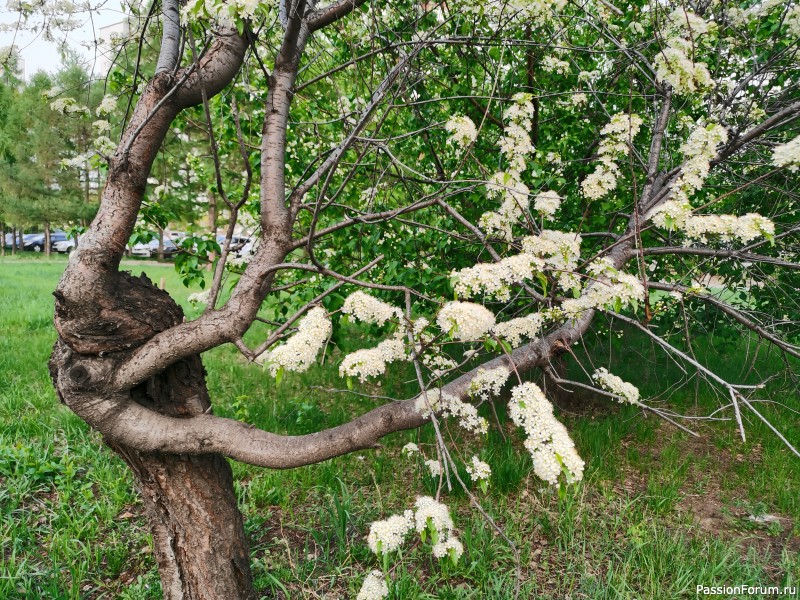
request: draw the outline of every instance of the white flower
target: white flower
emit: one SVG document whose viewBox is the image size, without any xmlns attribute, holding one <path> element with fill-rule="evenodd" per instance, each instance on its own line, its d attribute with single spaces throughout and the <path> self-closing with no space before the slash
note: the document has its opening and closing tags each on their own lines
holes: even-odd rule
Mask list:
<svg viewBox="0 0 800 600">
<path fill-rule="evenodd" d="M 544 191 L 537 195 L 534 200 L 534 208 L 541 214 L 546 217 L 553 217 L 560 206 L 562 198 L 555 191 Z"/>
<path fill-rule="evenodd" d="M 593 373 L 592 377 L 603 389 L 612 393 L 620 397 L 620 401 L 626 401 L 632 404 L 639 404 L 640 392 L 635 386 L 610 373 L 604 368 L 599 368 Z"/>
<path fill-rule="evenodd" d="M 96 109 L 96 116 L 105 116 L 110 114 L 116 109 L 117 103 L 117 99 L 109 95 L 106 95 L 99 104 Z"/>
<path fill-rule="evenodd" d="M 477 304 L 464 302 L 449 302 L 442 308 L 437 316 L 437 324 L 442 331 L 450 333 L 457 339 L 464 341 L 476 340 L 484 336 L 495 325 L 495 317 L 493 313 L 483 306 Z"/>
<path fill-rule="evenodd" d="M 470 475 L 472 480 L 475 481 L 485 480 L 489 478 L 491 474 L 491 469 L 489 465 L 481 460 L 476 456 L 472 456 L 471 461 L 472 464 L 466 466 L 466 470 Z"/>
<path fill-rule="evenodd" d="M 469 117 L 462 115 L 457 115 L 450 118 L 445 125 L 445 128 L 451 135 L 449 142 L 462 147 L 467 147 L 477 139 L 477 130 L 475 124 Z"/>
<path fill-rule="evenodd" d="M 522 243 L 524 252 L 543 258 L 546 266 L 554 270 L 560 287 L 563 291 L 568 291 L 578 286 L 579 280 L 575 273 L 580 255 L 580 250 L 582 239 L 580 235 L 574 233 L 549 230 L 542 230 L 541 235 L 523 238 Z"/>
<path fill-rule="evenodd" d="M 644 288 L 641 282 L 636 276 L 618 271 L 605 260 L 600 260 L 589 266 L 588 270 L 597 279 L 586 287 L 578 298 L 562 301 L 560 308 L 566 317 L 574 319 L 580 316 L 583 312 L 600 308 L 609 307 L 616 309 L 644 300 Z"/>
<path fill-rule="evenodd" d="M 468 394 L 473 397 L 477 397 L 484 400 L 488 400 L 490 396 L 498 396 L 503 386 L 510 376 L 510 371 L 505 367 L 501 366 L 493 369 L 487 370 L 483 368 L 479 368 L 469 385 Z"/>
<path fill-rule="evenodd" d="M 77 103 L 75 99 L 68 97 L 57 99 L 50 104 L 51 109 L 61 114 L 69 116 L 76 115 L 87 115 L 90 113 L 88 108 Z"/>
<path fill-rule="evenodd" d="M 797 172 L 800 167 L 800 135 L 787 143 L 776 146 L 773 150 L 772 157 L 772 164 L 777 167 L 785 167 L 792 172 Z"/>
<path fill-rule="evenodd" d="M 367 540 L 370 550 L 376 554 L 388 554 L 397 550 L 403 543 L 407 534 L 414 528 L 413 512 L 409 510 L 402 515 L 394 515 L 384 520 L 373 522 L 371 525 Z"/>
<path fill-rule="evenodd" d="M 432 547 L 432 553 L 437 559 L 445 558 L 451 555 L 451 551 L 455 561 L 459 560 L 463 554 L 464 550 L 462 543 L 454 536 L 451 536 L 444 541 L 440 541 Z"/>
<path fill-rule="evenodd" d="M 412 442 L 408 442 L 402 449 L 402 453 L 408 456 L 419 453 L 420 451 L 418 445 Z"/>
<path fill-rule="evenodd" d="M 510 286 L 520 283 L 526 279 L 532 278 L 536 272 L 541 272 L 546 263 L 535 255 L 528 253 L 522 253 L 517 255 L 505 258 L 495 263 L 484 263 L 452 272 L 454 288 L 457 295 L 461 297 L 470 297 L 483 293 L 490 297 L 494 297 L 500 300 L 508 300 L 510 296 Z"/>
<path fill-rule="evenodd" d="M 348 296 L 345 301 L 342 310 L 345 314 L 351 315 L 354 319 L 373 324 L 382 325 L 387 321 L 393 318 L 402 318 L 402 310 L 369 295 L 364 292 L 359 290 Z"/>
<path fill-rule="evenodd" d="M 317 355 L 330 335 L 332 330 L 331 322 L 325 310 L 320 307 L 314 307 L 299 321 L 297 333 L 291 337 L 283 344 L 270 351 L 266 351 L 255 360 L 259 363 L 268 363 L 272 375 L 276 376 L 280 368 L 288 371 L 303 372 L 315 361 Z"/>
<path fill-rule="evenodd" d="M 442 466 L 440 462 L 436 460 L 429 459 L 424 462 L 429 471 L 432 477 L 441 477 L 442 473 Z"/>
<path fill-rule="evenodd" d="M 577 106 L 582 106 L 588 102 L 588 97 L 583 93 L 578 93 L 572 95 L 569 100 L 572 105 Z"/>
<path fill-rule="evenodd" d="M 544 323 L 544 316 L 540 313 L 533 313 L 528 315 L 497 324 L 493 327 L 492 332 L 498 337 L 508 342 L 514 349 L 521 345 L 524 338 L 532 339 L 540 332 Z"/>
<path fill-rule="evenodd" d="M 429 417 L 432 412 L 441 414 L 445 418 L 452 417 L 457 418 L 459 426 L 470 432 L 478 434 L 485 434 L 488 430 L 488 423 L 485 418 L 479 416 L 476 407 L 471 404 L 463 402 L 460 398 L 437 389 L 431 389 L 419 395 L 415 401 L 415 409 L 424 417 Z"/>
<path fill-rule="evenodd" d="M 355 600 L 382 600 L 388 596 L 389 592 L 387 583 L 382 572 L 378 570 L 374 570 L 367 575 Z"/>
<path fill-rule="evenodd" d="M 710 235 L 720 236 L 723 241 L 729 241 L 735 238 L 746 243 L 760 236 L 770 236 L 774 234 L 774 223 L 768 219 L 755 213 L 749 213 L 740 217 L 733 215 L 694 215 L 689 199 L 694 193 L 702 188 L 710 170 L 710 162 L 717 156 L 717 147 L 727 142 L 728 137 L 725 128 L 715 123 L 706 126 L 700 125 L 694 128 L 680 149 L 685 158 L 680 175 L 671 188 L 669 198 L 651 210 L 646 216 L 657 226 L 672 230 L 676 229 L 684 232 L 689 240 L 698 240 L 706 244 Z"/>
<path fill-rule="evenodd" d="M 685 95 L 714 87 L 714 81 L 705 63 L 695 62 L 690 58 L 694 53 L 694 44 L 690 41 L 680 37 L 675 37 L 667 40 L 667 46 L 660 50 L 654 60 L 657 81 L 669 83 L 678 95 Z"/>
<path fill-rule="evenodd" d="M 373 348 L 358 350 L 344 357 L 339 369 L 340 376 L 358 376 L 360 381 L 364 382 L 369 377 L 373 377 L 384 373 L 389 363 L 399 360 L 406 360 L 410 357 L 405 353 L 405 345 L 401 337 L 394 337 L 383 341 Z"/>
<path fill-rule="evenodd" d="M 629 151 L 629 144 L 638 133 L 642 124 L 642 119 L 636 114 L 617 113 L 611 117 L 610 121 L 600 131 L 602 138 L 598 147 L 598 153 L 599 161 L 595 168 L 595 171 L 585 178 L 581 185 L 583 193 L 588 199 L 600 199 L 616 188 L 617 180 L 621 174 L 619 167 L 615 161 L 619 157 L 627 155 Z"/>
<path fill-rule="evenodd" d="M 92 125 L 95 130 L 99 133 L 108 133 L 111 129 L 111 124 L 106 120 L 95 120 Z"/>
<path fill-rule="evenodd" d="M 453 528 L 453 522 L 450 516 L 448 507 L 441 503 L 437 502 L 434 498 L 425 496 L 426 497 L 418 497 L 416 501 L 415 526 L 418 533 L 425 531 L 428 528 L 429 522 L 441 537 L 449 535 Z"/>
<path fill-rule="evenodd" d="M 210 289 L 202 292 L 194 293 L 190 294 L 187 299 L 189 303 L 196 304 L 207 304 L 209 300 L 210 293 Z"/>
<path fill-rule="evenodd" d="M 531 454 L 535 473 L 542 479 L 552 484 L 556 484 L 563 468 L 568 474 L 568 479 L 575 481 L 582 479 L 584 466 L 565 427 L 553 417 L 553 407 L 536 384 L 528 382 L 513 388 L 511 401 L 509 403 L 509 414 L 513 422 L 525 431 L 527 438 L 524 444 Z"/>
</svg>

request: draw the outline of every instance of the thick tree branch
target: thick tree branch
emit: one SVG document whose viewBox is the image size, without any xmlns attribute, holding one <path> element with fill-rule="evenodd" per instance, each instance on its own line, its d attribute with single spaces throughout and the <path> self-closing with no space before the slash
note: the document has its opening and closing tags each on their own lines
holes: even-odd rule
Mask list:
<svg viewBox="0 0 800 600">
<path fill-rule="evenodd" d="M 358 7 L 366 3 L 367 0 L 339 0 L 339 1 L 317 10 L 310 15 L 308 19 L 308 26 L 310 31 L 316 31 L 346 16 Z"/>
<path fill-rule="evenodd" d="M 180 25 L 179 4 L 178 0 L 162 0 L 162 38 L 160 51 L 155 73 L 159 74 L 163 72 L 172 72 L 177 68 L 179 60 L 180 38 Z"/>
<path fill-rule="evenodd" d="M 355 451 L 373 448 L 381 438 L 393 432 L 420 427 L 428 421 L 416 406 L 416 399 L 395 402 L 381 406 L 341 426 L 302 436 L 284 436 L 263 431 L 241 422 L 207 414 L 181 419 L 160 414 L 132 401 L 126 394 L 113 394 L 109 396 L 91 396 L 78 400 L 70 400 L 70 408 L 109 439 L 140 451 L 185 454 L 219 453 L 239 461 L 258 466 L 280 469 L 307 465 Z M 573 323 L 564 325 L 544 338 L 514 351 L 509 357 L 501 356 L 481 366 L 488 369 L 503 365 L 521 372 L 548 365 L 552 354 L 563 352 L 583 335 L 594 316 L 590 310 Z M 442 391 L 466 399 L 470 383 L 478 368 L 443 386 Z M 90 378 L 102 379 L 102 375 L 93 373 L 93 365 L 88 360 L 85 366 Z M 60 385 L 67 389 L 71 384 L 67 374 L 62 374 Z"/>
</svg>

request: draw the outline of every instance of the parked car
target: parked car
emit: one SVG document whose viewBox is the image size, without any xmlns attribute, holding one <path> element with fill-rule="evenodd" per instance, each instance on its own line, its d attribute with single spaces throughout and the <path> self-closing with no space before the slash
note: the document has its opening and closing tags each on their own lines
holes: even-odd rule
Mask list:
<svg viewBox="0 0 800 600">
<path fill-rule="evenodd" d="M 4 240 L 4 246 L 7 248 L 11 248 L 13 244 L 12 243 L 15 236 L 11 233 L 6 233 Z M 21 249 L 23 242 L 23 234 L 19 232 L 16 232 L 16 246 Z"/>
<path fill-rule="evenodd" d="M 76 245 L 74 237 L 70 237 L 63 240 L 56 241 L 52 245 L 53 250 L 60 253 L 68 253 L 75 249 Z"/>
<path fill-rule="evenodd" d="M 44 232 L 39 234 L 29 234 L 23 237 L 22 249 L 26 251 L 42 252 L 45 248 L 45 236 Z M 57 242 L 61 241 L 65 241 L 67 237 L 66 233 L 60 230 L 56 230 L 50 233 L 50 248 L 53 249 L 53 245 Z"/>
<path fill-rule="evenodd" d="M 234 235 L 231 239 L 229 248 L 229 252 L 236 254 L 246 245 L 251 242 L 250 238 L 246 236 L 240 236 Z M 217 235 L 216 240 L 221 249 L 225 241 L 226 237 L 225 235 Z"/>
<path fill-rule="evenodd" d="M 139 243 L 133 246 L 131 250 L 132 256 L 145 257 L 158 256 L 159 250 L 159 239 L 155 239 L 147 243 Z M 164 237 L 163 244 L 163 252 L 165 258 L 174 256 L 179 250 L 179 249 L 172 240 Z"/>
</svg>

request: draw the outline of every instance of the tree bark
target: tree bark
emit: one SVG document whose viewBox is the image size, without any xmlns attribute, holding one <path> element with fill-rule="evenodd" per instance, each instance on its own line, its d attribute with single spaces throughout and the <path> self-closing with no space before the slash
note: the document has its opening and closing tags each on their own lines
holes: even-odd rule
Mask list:
<svg viewBox="0 0 800 600">
<path fill-rule="evenodd" d="M 236 600 L 253 598 L 248 549 L 242 520 L 233 490 L 232 470 L 220 454 L 192 456 L 140 451 L 107 439 L 108 444 L 133 470 L 153 534 L 155 557 L 159 568 L 164 598 L 168 600 Z M 113 373 L 116 365 L 128 355 L 132 345 L 137 346 L 156 333 L 180 322 L 183 318 L 182 310 L 167 294 L 156 287 L 144 276 L 138 278 L 125 273 L 112 273 L 97 290 L 97 304 L 102 306 L 102 322 L 56 296 L 56 326 L 60 333 L 50 363 L 51 376 L 61 399 L 75 411 L 114 390 L 104 391 L 111 378 L 99 374 Z M 181 419 L 212 412 L 200 356 L 191 356 L 176 363 L 143 384 L 125 393 L 127 402 L 136 402 L 162 414 Z"/>
</svg>

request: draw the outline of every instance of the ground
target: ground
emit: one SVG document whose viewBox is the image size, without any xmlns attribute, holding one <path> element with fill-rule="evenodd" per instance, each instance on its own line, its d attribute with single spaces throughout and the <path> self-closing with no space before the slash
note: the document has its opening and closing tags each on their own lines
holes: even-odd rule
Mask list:
<svg viewBox="0 0 800 600">
<path fill-rule="evenodd" d="M 696 585 L 800 585 L 800 462 L 756 420 L 747 420 L 748 442 L 742 442 L 730 420 L 691 423 L 702 437 L 695 438 L 632 407 L 584 397 L 561 403 L 558 415 L 570 430 L 587 465 L 585 481 L 558 494 L 535 479 L 516 432 L 501 416 L 503 434 L 495 428 L 488 441 L 464 440 L 464 458 L 477 450 L 493 467 L 493 485 L 481 501 L 520 549 L 523 598 L 694 598 Z M 64 257 L 0 260 L 0 546 L 0 598 L 158 598 L 158 577 L 151 557 L 147 527 L 128 472 L 97 436 L 55 399 L 45 364 L 53 341 L 51 292 L 64 265 Z M 431 449 L 432 434 L 426 430 L 389 436 L 381 449 L 281 473 L 234 464 L 237 490 L 249 537 L 257 586 L 264 598 L 352 598 L 365 572 L 379 566 L 364 541 L 370 522 L 409 507 L 416 496 L 436 489 L 419 461 L 403 458 L 400 449 L 409 440 Z M 231 348 L 219 348 L 204 357 L 218 414 L 238 417 L 270 430 L 292 433 L 309 432 L 367 410 L 375 401 L 329 389 L 345 387 L 336 374 L 337 355 L 302 376 L 284 378 L 277 390 L 268 373 L 248 364 Z M 467 552 L 458 566 L 439 565 L 419 546 L 406 553 L 409 560 L 393 569 L 393 598 L 510 598 L 515 578 L 513 552 L 469 506 L 465 494 L 456 490 L 446 494 Z M 612 344 L 614 372 L 639 384 L 647 401 L 685 413 L 706 414 L 719 406 L 716 398 L 705 386 L 671 386 L 680 371 L 647 346 Z M 697 353 L 736 381 L 746 380 L 752 349 L 733 342 L 701 339 Z M 759 405 L 791 441 L 800 442 L 799 404 L 778 377 L 769 390 L 773 402 Z M 155 283 L 161 280 L 190 314 L 196 314 L 171 267 L 133 261 L 126 268 L 145 270 Z M 400 371 L 378 392 L 406 398 L 413 392 Z M 595 364 L 608 364 L 608 346 L 590 349 Z M 775 359 L 762 350 L 754 364 L 768 370 Z"/>
</svg>

